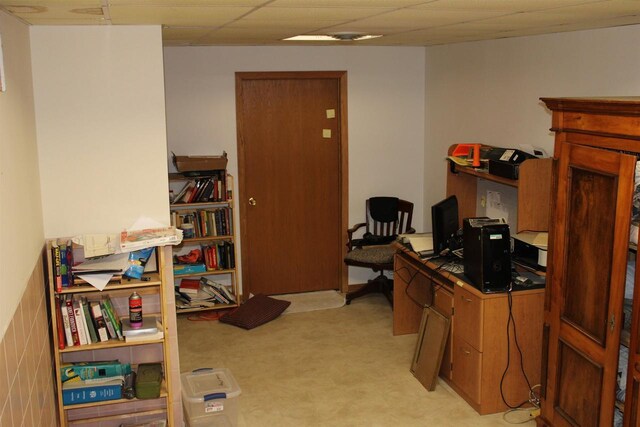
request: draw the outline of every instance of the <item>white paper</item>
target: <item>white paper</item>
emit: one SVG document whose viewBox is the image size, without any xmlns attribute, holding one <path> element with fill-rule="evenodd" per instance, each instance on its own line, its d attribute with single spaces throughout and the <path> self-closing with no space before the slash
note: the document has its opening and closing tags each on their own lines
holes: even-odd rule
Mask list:
<svg viewBox="0 0 640 427">
<path fill-rule="evenodd" d="M 136 219 L 136 221 L 126 230 L 139 230 L 153 228 L 157 228 L 168 227 L 170 224 L 160 222 L 151 218 L 142 216 Z"/>
<path fill-rule="evenodd" d="M 494 191 L 487 191 L 486 216 L 490 218 L 500 219 L 501 217 L 508 224 L 509 214 L 505 206 L 501 202 L 501 193 Z"/>
<path fill-rule="evenodd" d="M 113 277 L 113 274 L 106 273 L 104 274 L 98 274 L 80 275 L 76 274 L 75 277 L 79 278 L 85 281 L 99 290 L 102 291 Z"/>
<path fill-rule="evenodd" d="M 80 272 L 83 270 L 119 270 L 124 272 L 128 266 L 128 261 L 129 253 L 122 253 L 107 256 L 102 258 L 89 259 L 77 265 L 73 266 L 72 270 L 75 272 Z"/>
<path fill-rule="evenodd" d="M 108 255 L 121 252 L 119 248 L 119 238 L 117 234 L 87 234 L 83 235 L 72 237 L 72 241 L 78 245 L 82 246 L 84 250 L 84 257 L 89 258 Z"/>
</svg>

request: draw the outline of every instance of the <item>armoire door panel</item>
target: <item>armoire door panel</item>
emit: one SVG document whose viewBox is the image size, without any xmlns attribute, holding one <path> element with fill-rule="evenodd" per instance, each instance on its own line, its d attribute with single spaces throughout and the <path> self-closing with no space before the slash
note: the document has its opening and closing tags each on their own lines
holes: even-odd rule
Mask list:
<svg viewBox="0 0 640 427">
<path fill-rule="evenodd" d="M 568 424 L 586 427 L 598 427 L 600 415 L 599 415 L 603 377 L 603 368 L 589 359 L 583 354 L 560 340 L 558 363 L 559 372 L 557 388 L 558 393 L 555 405 L 558 414 L 567 420 Z"/>
<path fill-rule="evenodd" d="M 617 181 L 616 177 L 578 168 L 571 167 L 568 179 L 568 207 L 571 217 L 566 229 L 566 266 L 564 278 L 564 305 L 560 313 L 564 320 L 573 324 L 594 339 L 599 345 L 604 346 L 607 332 L 608 308 L 611 271 L 611 262 L 615 216 L 611 215 L 611 209 L 616 203 L 616 193 Z"/>
</svg>

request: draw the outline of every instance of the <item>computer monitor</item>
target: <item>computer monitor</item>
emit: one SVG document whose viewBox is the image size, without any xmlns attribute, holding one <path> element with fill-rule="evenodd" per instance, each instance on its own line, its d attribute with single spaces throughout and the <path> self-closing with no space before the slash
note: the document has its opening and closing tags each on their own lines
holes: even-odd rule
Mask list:
<svg viewBox="0 0 640 427">
<path fill-rule="evenodd" d="M 439 254 L 445 249 L 450 249 L 450 239 L 455 236 L 459 228 L 458 209 L 458 204 L 456 196 L 452 195 L 432 206 L 431 210 L 432 216 L 432 226 L 434 253 Z"/>
</svg>

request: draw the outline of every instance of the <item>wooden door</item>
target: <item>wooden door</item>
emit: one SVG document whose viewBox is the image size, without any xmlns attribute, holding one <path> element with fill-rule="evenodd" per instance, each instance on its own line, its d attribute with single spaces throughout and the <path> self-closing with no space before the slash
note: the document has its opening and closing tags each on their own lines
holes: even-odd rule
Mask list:
<svg viewBox="0 0 640 427">
<path fill-rule="evenodd" d="M 243 296 L 248 297 L 249 293 L 277 294 L 332 289 L 340 289 L 345 277 L 343 262 L 346 244 L 346 148 L 346 72 L 310 72 L 282 73 L 236 73 L 236 97 L 239 167 L 242 270 Z"/>
<path fill-rule="evenodd" d="M 615 152 L 556 142 L 556 152 L 559 156 L 553 221 L 552 260 L 548 273 L 548 282 L 551 286 L 546 393 L 542 416 L 553 426 L 611 426 L 613 422 L 618 355 L 622 323 L 622 310 L 631 210 L 635 157 Z"/>
</svg>

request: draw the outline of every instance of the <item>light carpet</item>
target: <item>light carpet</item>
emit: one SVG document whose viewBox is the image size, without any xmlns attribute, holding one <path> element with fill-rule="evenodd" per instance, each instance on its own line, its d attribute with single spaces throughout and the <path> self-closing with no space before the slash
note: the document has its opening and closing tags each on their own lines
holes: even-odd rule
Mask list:
<svg viewBox="0 0 640 427">
<path fill-rule="evenodd" d="M 287 314 L 339 308 L 345 305 L 345 299 L 344 295 L 334 290 L 328 290 L 326 291 L 320 291 L 290 294 L 274 295 L 273 298 L 289 301 L 291 304 L 282 314 Z"/>
</svg>

